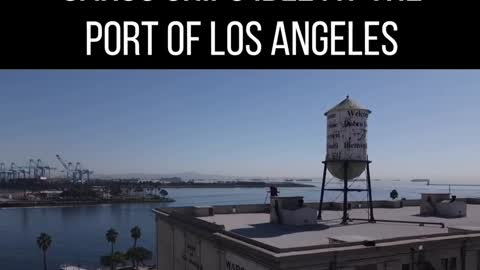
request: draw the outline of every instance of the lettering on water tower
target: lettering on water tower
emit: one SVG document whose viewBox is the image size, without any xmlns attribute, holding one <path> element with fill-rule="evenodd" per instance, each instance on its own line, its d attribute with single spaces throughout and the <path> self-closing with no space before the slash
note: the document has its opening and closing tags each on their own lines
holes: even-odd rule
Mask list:
<svg viewBox="0 0 480 270">
<path fill-rule="evenodd" d="M 367 160 L 367 121 L 369 112 L 365 110 L 353 109 L 352 110 L 338 111 L 332 112 L 327 115 L 327 160 Z"/>
</svg>

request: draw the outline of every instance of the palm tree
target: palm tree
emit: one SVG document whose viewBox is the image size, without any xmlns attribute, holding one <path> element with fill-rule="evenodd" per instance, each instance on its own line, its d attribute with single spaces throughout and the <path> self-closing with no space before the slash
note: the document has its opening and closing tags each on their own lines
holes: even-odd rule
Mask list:
<svg viewBox="0 0 480 270">
<path fill-rule="evenodd" d="M 100 260 L 102 265 L 105 266 L 109 266 L 112 268 L 110 269 L 115 269 L 117 265 L 125 265 L 126 255 L 122 253 L 117 251 L 112 255 L 102 256 Z"/>
<path fill-rule="evenodd" d="M 44 270 L 47 270 L 46 253 L 52 242 L 52 240 L 51 236 L 45 233 L 41 233 L 40 236 L 38 236 L 36 241 L 39 248 L 42 250 L 43 254 L 43 260 Z"/>
<path fill-rule="evenodd" d="M 145 260 L 151 260 L 152 258 L 152 252 L 149 250 L 143 247 L 134 247 L 136 248 L 131 248 L 127 251 L 126 256 L 129 259 L 133 262 L 135 270 L 136 269 L 138 269 L 138 265 L 141 264 L 143 265 Z"/>
<path fill-rule="evenodd" d="M 114 256 L 114 245 L 116 241 L 119 234 L 115 229 L 112 228 L 108 230 L 106 234 L 106 238 L 109 243 L 111 243 L 111 259 L 113 262 Z M 112 262 L 110 265 L 112 270 L 114 269 L 114 265 Z"/>
<path fill-rule="evenodd" d="M 133 248 L 131 249 L 135 250 L 137 245 L 137 241 L 141 236 L 141 230 L 139 226 L 135 226 L 130 230 L 131 236 L 132 237 L 134 241 L 133 244 Z M 127 257 L 131 259 L 133 267 L 136 269 L 136 263 L 135 256 L 128 256 L 128 254 L 127 253 Z"/>
<path fill-rule="evenodd" d="M 139 226 L 136 226 L 134 227 L 130 230 L 131 236 L 134 240 L 133 247 L 134 249 L 137 245 L 137 241 L 141 236 L 141 230 Z"/>
</svg>

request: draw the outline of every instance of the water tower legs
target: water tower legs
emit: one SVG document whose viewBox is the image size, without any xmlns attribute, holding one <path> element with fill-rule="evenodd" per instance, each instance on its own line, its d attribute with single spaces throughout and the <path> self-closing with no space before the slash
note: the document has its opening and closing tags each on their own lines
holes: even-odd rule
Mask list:
<svg viewBox="0 0 480 270">
<path fill-rule="evenodd" d="M 343 192 L 343 205 L 342 209 L 343 211 L 342 220 L 341 224 L 347 224 L 350 219 L 348 215 L 348 193 L 353 191 L 358 192 L 365 191 L 367 192 L 368 214 L 368 221 L 374 224 L 375 220 L 373 213 L 373 207 L 371 185 L 370 171 L 369 164 L 372 162 L 370 161 L 347 160 L 349 161 L 323 161 L 324 167 L 323 175 L 322 179 L 321 192 L 318 213 L 318 219 L 322 221 L 322 214 L 324 198 L 325 191 L 330 191 Z M 350 189 L 348 185 L 348 176 L 347 174 L 350 163 L 357 163 L 359 162 L 366 163 L 366 189 Z M 344 171 L 343 188 L 336 188 L 331 189 L 325 188 L 326 183 L 327 167 L 330 162 L 344 162 Z"/>
<path fill-rule="evenodd" d="M 373 212 L 373 203 L 371 185 L 370 171 L 369 164 L 372 162 L 368 161 L 367 164 L 366 170 L 367 178 L 367 187 L 368 193 L 369 211 L 369 222 L 374 223 L 375 221 L 374 215 Z"/>
<path fill-rule="evenodd" d="M 322 220 L 322 213 L 323 203 L 325 187 L 326 176 L 327 170 L 327 166 L 325 162 L 321 162 L 324 164 L 323 176 L 322 178 L 321 193 L 320 200 L 318 214 L 317 218 L 320 220 Z"/>
<path fill-rule="evenodd" d="M 350 162 L 346 161 L 344 163 L 344 179 L 343 198 L 343 207 L 342 224 L 346 225 L 348 222 L 349 217 L 348 216 L 348 171 L 349 163 Z"/>
</svg>

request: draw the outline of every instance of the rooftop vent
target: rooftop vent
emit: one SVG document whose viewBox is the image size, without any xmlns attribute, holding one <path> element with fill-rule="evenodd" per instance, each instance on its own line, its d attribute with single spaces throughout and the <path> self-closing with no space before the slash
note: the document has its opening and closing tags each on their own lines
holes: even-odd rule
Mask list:
<svg viewBox="0 0 480 270">
<path fill-rule="evenodd" d="M 420 208 L 420 215 L 425 216 L 432 216 L 450 218 L 465 217 L 466 215 L 467 206 L 465 201 L 457 199 L 456 196 L 450 196 L 450 193 L 422 193 Z"/>
<path fill-rule="evenodd" d="M 306 207 L 304 203 L 303 197 L 299 196 L 293 197 L 276 197 L 272 196 L 270 206 L 270 223 L 290 225 L 298 225 L 317 224 L 317 210 L 312 208 Z"/>
</svg>

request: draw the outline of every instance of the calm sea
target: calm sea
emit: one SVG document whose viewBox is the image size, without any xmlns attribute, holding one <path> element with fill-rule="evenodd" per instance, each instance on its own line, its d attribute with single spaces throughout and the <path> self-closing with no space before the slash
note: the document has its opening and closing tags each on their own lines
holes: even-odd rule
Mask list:
<svg viewBox="0 0 480 270">
<path fill-rule="evenodd" d="M 168 189 L 169 195 L 177 201 L 169 204 L 123 204 L 68 207 L 12 208 L 0 209 L 0 270 L 29 270 L 42 268 L 42 259 L 40 250 L 36 246 L 36 237 L 42 232 L 46 232 L 52 236 L 54 242 L 48 252 L 48 261 L 49 269 L 57 270 L 62 263 L 75 264 L 90 269 L 96 269 L 99 265 L 100 256 L 108 254 L 110 247 L 105 238 L 105 232 L 112 227 L 120 233 L 116 249 L 124 250 L 131 246 L 132 241 L 129 232 L 130 228 L 136 225 L 140 226 L 142 230 L 142 237 L 139 244 L 154 251 L 154 216 L 151 209 L 156 207 L 171 206 L 238 204 L 265 203 L 266 189 L 262 188 L 239 188 L 215 189 Z M 419 198 L 421 192 L 448 192 L 449 188 L 445 186 L 427 186 L 421 183 L 417 183 L 389 181 L 373 181 L 373 196 L 375 200 L 388 199 L 390 191 L 394 188 L 399 192 L 400 197 L 411 198 Z M 313 188 L 280 188 L 280 195 L 287 196 L 303 195 L 306 202 L 318 201 L 320 192 L 319 187 Z M 480 197 L 480 187 L 452 187 L 451 192 L 459 197 Z M 337 194 L 329 192 L 326 196 L 326 201 L 341 201 Z M 352 193 L 350 200 L 364 200 L 366 197 L 364 193 Z M 354 183 L 352 187 L 360 187 L 365 183 Z M 321 183 L 313 182 L 316 186 Z"/>
</svg>

